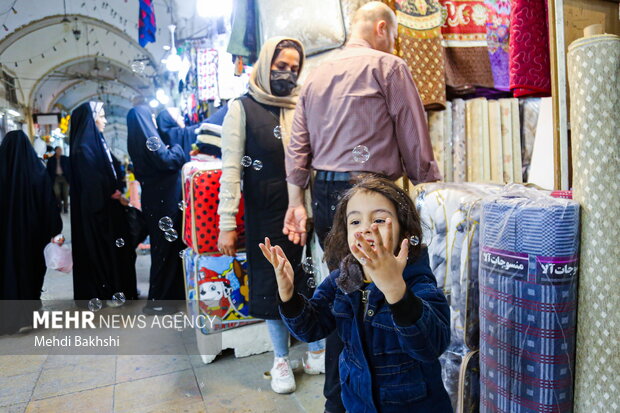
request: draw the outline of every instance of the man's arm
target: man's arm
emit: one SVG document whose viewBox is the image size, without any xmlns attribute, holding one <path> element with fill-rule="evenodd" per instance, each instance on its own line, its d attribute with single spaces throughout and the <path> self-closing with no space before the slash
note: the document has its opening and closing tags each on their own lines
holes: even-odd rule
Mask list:
<svg viewBox="0 0 620 413">
<path fill-rule="evenodd" d="M 285 151 L 285 161 L 287 176 L 287 182 L 289 205 L 285 217 L 283 229 L 283 233 L 288 236 L 289 240 L 296 244 L 305 245 L 307 235 L 306 230 L 307 212 L 305 208 L 304 197 L 304 189 L 308 185 L 310 177 L 310 167 L 312 154 L 307 126 L 304 101 L 302 92 L 297 105 L 294 117 L 290 142 Z"/>
<path fill-rule="evenodd" d="M 307 216 L 307 212 L 305 208 L 304 197 L 304 190 L 295 184 L 287 183 L 289 201 L 289 205 L 284 220 L 283 233 L 288 236 L 289 240 L 295 244 L 305 245 L 307 237 L 306 228 Z"/>
<path fill-rule="evenodd" d="M 417 89 L 405 63 L 401 61 L 388 75 L 386 81 L 386 100 L 389 112 L 394 122 L 394 128 L 398 146 L 408 177 L 415 183 L 436 181 L 441 179 L 441 175 L 433 154 L 424 108 Z"/>
</svg>

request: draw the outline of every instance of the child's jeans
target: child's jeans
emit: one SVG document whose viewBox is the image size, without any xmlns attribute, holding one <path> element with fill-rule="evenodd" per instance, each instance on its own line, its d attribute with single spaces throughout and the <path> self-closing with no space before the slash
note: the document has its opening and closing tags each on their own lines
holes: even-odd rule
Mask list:
<svg viewBox="0 0 620 413">
<path fill-rule="evenodd" d="M 282 320 L 265 320 L 267 325 L 268 329 L 274 349 L 274 353 L 275 357 L 287 357 L 289 353 L 289 332 L 286 326 Z M 324 349 L 324 340 L 320 340 L 314 342 L 308 343 L 308 351 L 319 351 Z"/>
</svg>

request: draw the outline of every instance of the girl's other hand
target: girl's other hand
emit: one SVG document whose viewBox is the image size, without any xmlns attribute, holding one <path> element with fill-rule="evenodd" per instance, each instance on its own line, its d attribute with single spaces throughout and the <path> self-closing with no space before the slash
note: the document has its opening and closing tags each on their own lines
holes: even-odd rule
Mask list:
<svg viewBox="0 0 620 413">
<path fill-rule="evenodd" d="M 278 286 L 278 290 L 280 297 L 283 302 L 289 301 L 292 297 L 294 289 L 294 272 L 292 266 L 280 246 L 272 246 L 270 240 L 266 236 L 265 243 L 260 243 L 259 246 L 264 256 L 273 265 Z"/>
<path fill-rule="evenodd" d="M 354 256 L 362 265 L 365 274 L 384 294 L 388 303 L 393 304 L 402 299 L 406 291 L 406 285 L 403 278 L 403 272 L 407 263 L 408 251 L 408 242 L 406 238 L 402 241 L 398 255 L 394 256 L 394 241 L 392 235 L 392 221 L 390 217 L 386 220 L 387 230 L 387 240 L 383 240 L 377 225 L 373 223 L 370 227 L 374 241 L 374 249 L 366 240 L 362 233 L 355 233 L 356 242 L 351 245 L 350 248 Z M 362 248 L 357 246 L 358 242 Z"/>
</svg>

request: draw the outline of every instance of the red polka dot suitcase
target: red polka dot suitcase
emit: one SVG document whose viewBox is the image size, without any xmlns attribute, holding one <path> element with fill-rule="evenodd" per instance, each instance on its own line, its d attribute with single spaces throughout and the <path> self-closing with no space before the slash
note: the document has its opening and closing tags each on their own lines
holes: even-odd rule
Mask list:
<svg viewBox="0 0 620 413">
<path fill-rule="evenodd" d="M 199 162 L 194 161 L 183 166 L 184 206 L 183 240 L 187 246 L 200 254 L 217 252 L 217 242 L 219 234 L 219 216 L 217 212 L 219 201 L 219 195 L 221 171 L 221 161 Z M 244 207 L 243 198 L 241 198 L 238 213 L 236 219 L 239 244 L 240 249 L 245 247 L 244 233 Z"/>
</svg>

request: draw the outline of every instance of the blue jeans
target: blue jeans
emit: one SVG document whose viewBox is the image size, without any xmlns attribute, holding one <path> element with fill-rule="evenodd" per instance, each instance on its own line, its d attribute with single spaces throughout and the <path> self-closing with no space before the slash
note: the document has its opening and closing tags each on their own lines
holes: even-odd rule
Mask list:
<svg viewBox="0 0 620 413">
<path fill-rule="evenodd" d="M 282 320 L 265 320 L 271 339 L 274 349 L 274 353 L 275 357 L 287 357 L 289 353 L 289 331 Z M 324 340 L 319 340 L 314 342 L 308 343 L 308 351 L 319 351 L 324 349 Z"/>
</svg>

